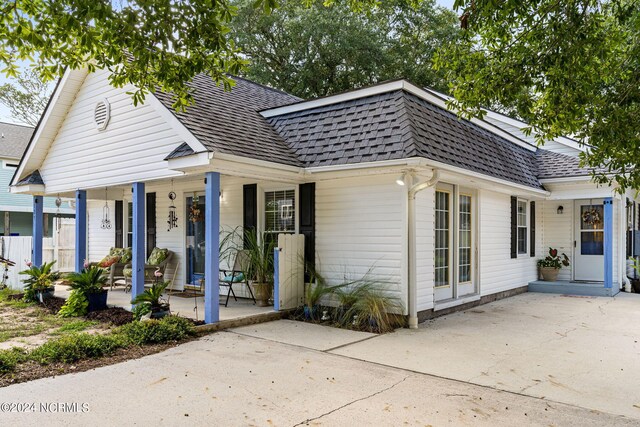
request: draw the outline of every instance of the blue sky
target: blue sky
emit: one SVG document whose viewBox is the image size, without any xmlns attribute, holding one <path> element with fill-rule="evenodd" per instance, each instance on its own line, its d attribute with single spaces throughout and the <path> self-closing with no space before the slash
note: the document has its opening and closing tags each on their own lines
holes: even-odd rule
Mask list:
<svg viewBox="0 0 640 427">
<path fill-rule="evenodd" d="M 11 118 L 10 112 L 7 107 L 0 103 L 0 121 L 4 122 L 8 122 L 17 123 L 17 121 Z M 455 0 L 437 0 L 437 3 L 442 6 L 451 9 Z M 8 81 L 4 74 L 0 72 L 0 86 Z"/>
</svg>

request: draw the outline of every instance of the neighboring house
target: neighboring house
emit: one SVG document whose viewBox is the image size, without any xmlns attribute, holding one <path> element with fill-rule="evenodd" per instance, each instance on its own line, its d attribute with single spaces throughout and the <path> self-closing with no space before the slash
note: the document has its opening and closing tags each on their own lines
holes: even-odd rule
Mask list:
<svg viewBox="0 0 640 427">
<path fill-rule="evenodd" d="M 142 291 L 141 263 L 154 246 L 170 248 L 179 262 L 176 283 L 180 288 L 206 276 L 206 322 L 217 322 L 218 233 L 220 226 L 254 228 L 267 233 L 300 233 L 306 236 L 305 256 L 331 282 L 343 281 L 346 275 L 374 274 L 388 280 L 388 291 L 403 301 L 411 326 L 438 313 L 526 291 L 538 278 L 536 260 L 545 256 L 549 246 L 571 257 L 571 267 L 562 270 L 561 279 L 576 292 L 616 294 L 626 279 L 627 229 L 637 227 L 636 203 L 630 191 L 624 198 L 591 182 L 588 170 L 580 168 L 572 145 L 562 140 L 542 150 L 524 139 L 498 115 L 492 120 L 461 120 L 447 110 L 443 98 L 401 80 L 308 101 L 239 78 L 232 92 L 225 92 L 203 75 L 193 79 L 196 104 L 183 113 L 172 112 L 170 96 L 162 93 L 148 94 L 146 103 L 135 108 L 128 94 L 134 87 L 110 88 L 105 71 L 71 70 L 62 78 L 12 181 L 12 192 L 77 198 L 77 267 L 87 253 L 89 260 L 99 260 L 113 245 L 134 247 L 134 293 Z M 99 206 L 107 193 L 115 226 L 111 231 L 84 222 L 87 199 Z M 178 218 L 175 229 L 166 226 L 172 202 Z M 188 217 L 195 206 L 203 215 L 193 223 Z M 173 203 L 168 196 L 171 191 L 177 195 Z"/>
<path fill-rule="evenodd" d="M 33 127 L 0 122 L 0 236 L 31 236 L 33 219 L 32 210 L 32 197 L 28 195 L 10 193 L 9 186 L 16 169 L 34 131 Z M 74 210 L 70 208 L 68 203 L 64 202 L 58 210 L 55 204 L 55 197 L 45 197 L 44 202 L 44 211 L 45 215 L 44 228 L 45 237 L 51 237 L 53 229 L 54 214 L 59 213 L 61 217 L 74 217 Z"/>
</svg>

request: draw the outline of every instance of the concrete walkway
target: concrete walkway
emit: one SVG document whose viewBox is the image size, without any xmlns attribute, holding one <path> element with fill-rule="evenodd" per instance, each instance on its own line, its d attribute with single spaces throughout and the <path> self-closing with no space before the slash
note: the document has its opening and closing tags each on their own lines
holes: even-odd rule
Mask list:
<svg viewBox="0 0 640 427">
<path fill-rule="evenodd" d="M 0 413 L 1 425 L 157 425 L 293 426 L 308 422 L 312 425 L 361 425 L 390 426 L 404 425 L 569 426 L 640 426 L 640 398 L 637 393 L 640 382 L 640 348 L 636 326 L 640 324 L 640 295 L 621 294 L 615 298 L 575 298 L 544 294 L 525 294 L 434 320 L 415 331 L 403 330 L 390 334 L 378 336 L 289 321 L 278 321 L 217 333 L 159 354 L 87 372 L 46 379 L 0 389 L 0 402 L 55 402 L 88 404 L 87 413 Z"/>
</svg>

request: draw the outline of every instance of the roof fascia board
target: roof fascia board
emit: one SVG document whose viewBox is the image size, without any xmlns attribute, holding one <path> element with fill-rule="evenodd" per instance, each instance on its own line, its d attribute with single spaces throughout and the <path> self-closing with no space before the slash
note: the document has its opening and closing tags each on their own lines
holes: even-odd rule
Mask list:
<svg viewBox="0 0 640 427">
<path fill-rule="evenodd" d="M 24 153 L 21 158 L 19 165 L 11 179 L 10 186 L 16 185 L 23 173 L 28 160 L 32 154 L 39 141 L 41 136 L 48 124 L 51 118 L 53 110 L 54 110 L 61 95 L 64 91 L 69 80 L 70 76 L 73 71 L 67 68 L 62 77 L 58 82 L 51 97 L 50 98 L 43 114 L 40 119 Z"/>
<path fill-rule="evenodd" d="M 179 135 L 191 148 L 195 153 L 208 151 L 207 149 L 177 117 L 173 111 L 167 107 L 151 92 L 148 97 L 150 103 L 160 115 Z"/>
<path fill-rule="evenodd" d="M 432 167 L 446 171 L 454 172 L 457 174 L 466 176 L 489 182 L 494 183 L 513 188 L 523 191 L 541 196 L 548 196 L 549 192 L 545 190 L 535 188 L 494 177 L 471 171 L 439 162 L 430 160 L 426 160 L 426 164 Z"/>
<path fill-rule="evenodd" d="M 15 194 L 22 194 L 41 195 L 45 195 L 45 185 L 39 184 L 27 184 L 29 185 L 11 186 L 10 189 L 10 193 Z"/>
<path fill-rule="evenodd" d="M 576 183 L 592 182 L 592 179 L 590 175 L 586 175 L 582 176 L 563 177 L 553 178 L 543 178 L 538 180 L 543 184 L 566 183 L 571 183 L 578 182 Z"/>
</svg>

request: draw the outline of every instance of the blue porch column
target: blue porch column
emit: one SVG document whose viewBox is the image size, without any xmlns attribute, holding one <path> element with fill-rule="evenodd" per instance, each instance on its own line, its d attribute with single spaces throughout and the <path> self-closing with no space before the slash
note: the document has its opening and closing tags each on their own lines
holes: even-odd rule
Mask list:
<svg viewBox="0 0 640 427">
<path fill-rule="evenodd" d="M 604 287 L 610 289 L 613 285 L 613 224 L 614 220 L 613 205 L 613 198 L 605 198 L 604 201 L 604 253 Z"/>
<path fill-rule="evenodd" d="M 80 272 L 84 267 L 84 263 L 87 256 L 87 216 L 86 212 L 87 208 L 86 194 L 86 190 L 76 190 L 76 206 L 75 229 L 75 271 Z"/>
<path fill-rule="evenodd" d="M 137 182 L 132 185 L 133 194 L 132 199 L 133 211 L 132 228 L 132 298 L 144 292 L 145 254 L 146 256 L 145 245 L 145 183 Z"/>
<path fill-rule="evenodd" d="M 206 194 L 205 201 L 205 297 L 205 323 L 215 323 L 219 321 L 219 246 L 220 212 L 220 202 L 219 198 L 220 190 L 220 174 L 217 172 L 206 172 L 205 177 Z"/>
<path fill-rule="evenodd" d="M 43 257 L 43 200 L 43 196 L 33 196 L 33 211 L 32 248 L 32 257 L 31 261 L 33 265 L 38 267 L 42 265 Z"/>
</svg>

